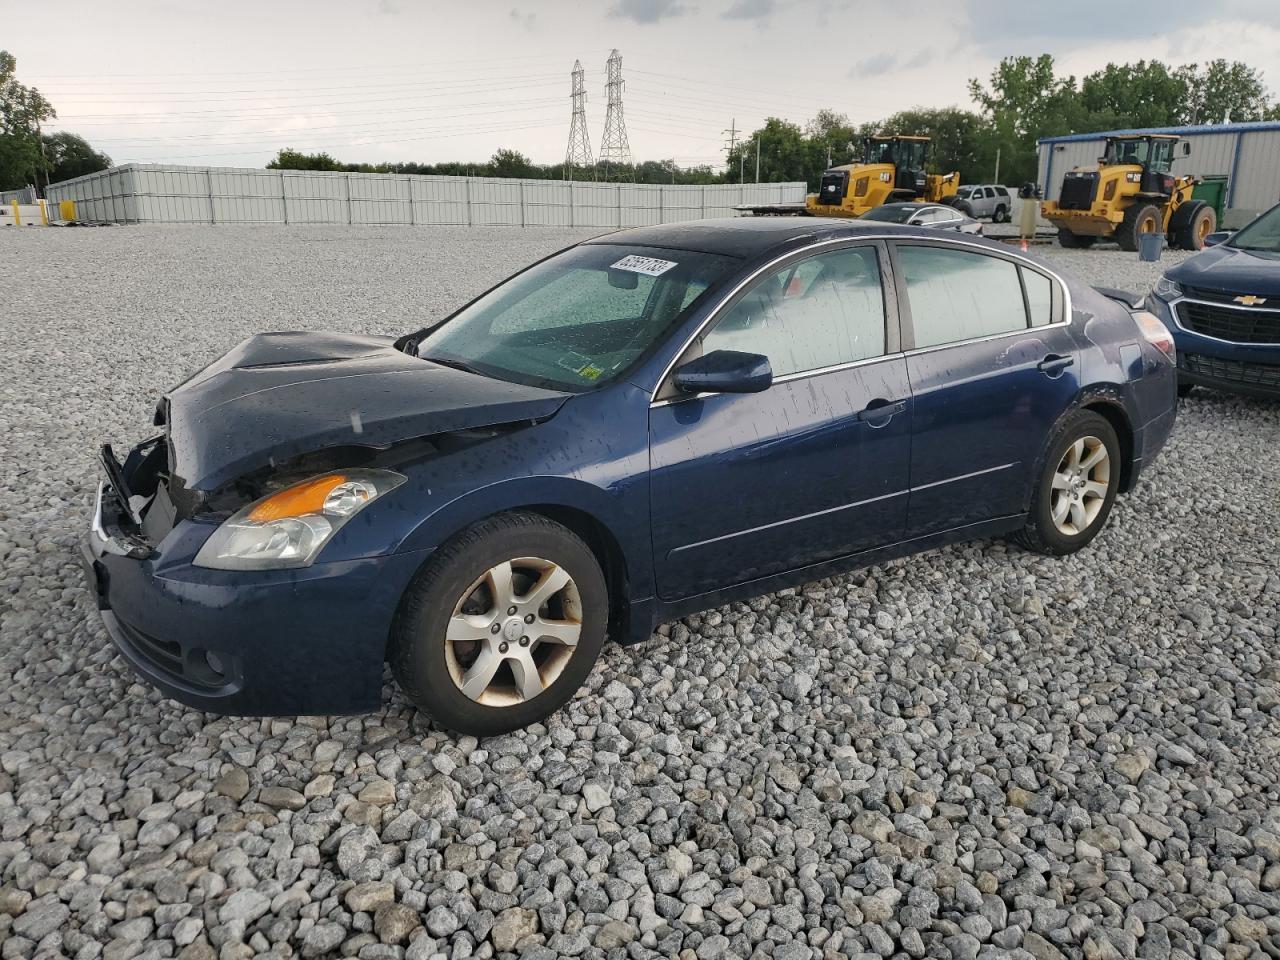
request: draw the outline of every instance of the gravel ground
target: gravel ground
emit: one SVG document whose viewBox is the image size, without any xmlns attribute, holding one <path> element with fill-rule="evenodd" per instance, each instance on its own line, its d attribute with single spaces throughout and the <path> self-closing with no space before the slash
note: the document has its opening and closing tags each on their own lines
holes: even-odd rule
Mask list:
<svg viewBox="0 0 1280 960">
<path fill-rule="evenodd" d="M 303 327 L 389 332 L 411 328 L 535 256 L 574 240 L 566 232 L 140 227 L 0 232 L 0 259 L 7 277 L 0 435 L 0 675 L 0 957 L 508 957 L 938 957 L 1239 958 L 1280 954 L 1280 577 L 1275 566 L 1280 534 L 1280 405 L 1200 392 L 1187 402 L 1168 450 L 1090 549 L 1055 561 L 992 542 L 962 545 L 667 624 L 646 646 L 608 652 L 580 697 L 546 725 L 480 743 L 438 731 L 389 686 L 381 714 L 353 718 L 223 719 L 180 708 L 133 679 L 99 625 L 76 562 L 96 441 L 141 439 L 157 394 L 253 331 Z M 1115 252 L 1049 250 L 1048 255 L 1099 283 L 1145 288 L 1160 268 Z"/>
</svg>

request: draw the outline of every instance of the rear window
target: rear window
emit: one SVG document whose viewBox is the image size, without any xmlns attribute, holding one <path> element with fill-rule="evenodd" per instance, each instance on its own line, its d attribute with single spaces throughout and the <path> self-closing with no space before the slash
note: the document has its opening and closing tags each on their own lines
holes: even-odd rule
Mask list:
<svg viewBox="0 0 1280 960">
<path fill-rule="evenodd" d="M 898 258 L 904 274 L 917 348 L 930 347 L 1025 329 L 1028 324 L 1018 266 L 1012 262 L 987 255 L 938 247 L 899 245 Z"/>
</svg>

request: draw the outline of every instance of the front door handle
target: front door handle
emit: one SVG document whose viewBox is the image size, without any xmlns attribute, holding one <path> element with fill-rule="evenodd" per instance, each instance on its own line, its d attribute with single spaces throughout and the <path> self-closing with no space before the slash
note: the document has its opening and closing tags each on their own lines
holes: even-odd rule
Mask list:
<svg viewBox="0 0 1280 960">
<path fill-rule="evenodd" d="M 907 403 L 905 399 L 891 401 L 879 398 L 872 401 L 861 411 L 857 415 L 857 419 L 866 422 L 875 427 L 883 426 L 895 415 L 902 412 L 906 409 Z"/>
<path fill-rule="evenodd" d="M 1054 354 L 1049 354 L 1037 364 L 1037 369 L 1051 378 L 1055 378 L 1061 375 L 1064 370 L 1074 364 L 1074 357 Z"/>
</svg>

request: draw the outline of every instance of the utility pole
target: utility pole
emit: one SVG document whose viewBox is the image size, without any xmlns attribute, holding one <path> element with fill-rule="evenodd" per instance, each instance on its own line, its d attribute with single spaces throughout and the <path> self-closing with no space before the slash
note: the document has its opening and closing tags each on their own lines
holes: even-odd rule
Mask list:
<svg viewBox="0 0 1280 960">
<path fill-rule="evenodd" d="M 827 168 L 830 168 L 832 164 L 832 148 L 830 143 L 828 141 L 827 148 Z"/>
<path fill-rule="evenodd" d="M 757 134 L 756 141 L 756 158 L 755 181 L 758 185 L 760 181 L 760 175 L 761 139 Z"/>
<path fill-rule="evenodd" d="M 995 161 L 995 172 L 993 178 L 993 183 L 999 184 L 999 174 L 1001 154 L 1001 148 L 997 146 L 997 151 Z"/>
</svg>

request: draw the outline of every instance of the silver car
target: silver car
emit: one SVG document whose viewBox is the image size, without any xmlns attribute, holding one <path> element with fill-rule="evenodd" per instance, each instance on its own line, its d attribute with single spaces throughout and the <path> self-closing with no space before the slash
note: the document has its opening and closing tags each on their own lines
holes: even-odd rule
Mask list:
<svg viewBox="0 0 1280 960">
<path fill-rule="evenodd" d="M 939 204 L 912 202 L 881 204 L 863 214 L 860 219 L 916 226 L 923 226 L 979 236 L 982 232 L 981 223 L 952 207 Z"/>
</svg>

